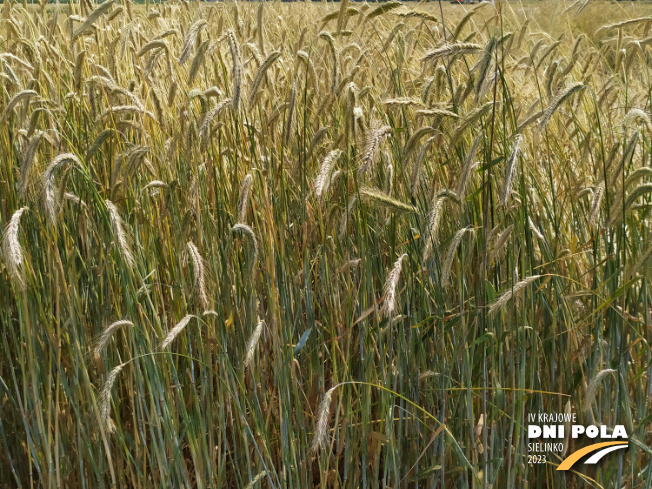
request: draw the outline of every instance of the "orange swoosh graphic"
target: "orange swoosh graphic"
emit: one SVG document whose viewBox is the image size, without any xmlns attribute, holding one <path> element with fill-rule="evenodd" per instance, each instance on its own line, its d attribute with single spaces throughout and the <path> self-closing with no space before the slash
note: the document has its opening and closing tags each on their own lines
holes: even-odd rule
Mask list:
<svg viewBox="0 0 652 489">
<path fill-rule="evenodd" d="M 590 445 L 579 450 L 575 452 L 570 455 L 558 466 L 556 470 L 567 470 L 571 468 L 576 462 L 584 456 L 590 453 L 598 450 L 605 447 L 616 445 L 625 445 L 628 443 L 625 441 L 616 441 L 614 442 L 604 442 Z"/>
</svg>

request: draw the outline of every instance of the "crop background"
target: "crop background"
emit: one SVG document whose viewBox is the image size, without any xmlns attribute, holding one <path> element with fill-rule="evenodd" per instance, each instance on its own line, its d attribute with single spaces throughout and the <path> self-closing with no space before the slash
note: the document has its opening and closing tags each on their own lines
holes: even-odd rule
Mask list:
<svg viewBox="0 0 652 489">
<path fill-rule="evenodd" d="M 2 4 L 0 23 L 0 186 L 0 485 L 8 488 L 301 487 L 650 488 L 650 266 L 650 136 L 652 16 L 648 4 L 582 0 L 452 6 L 435 3 L 191 3 L 138 6 L 128 3 L 49 5 Z M 631 447 L 568 474 L 554 471 L 561 459 L 550 453 L 546 464 L 528 465 L 525 432 L 528 412 L 575 412 L 583 424 L 626 425 Z"/>
</svg>

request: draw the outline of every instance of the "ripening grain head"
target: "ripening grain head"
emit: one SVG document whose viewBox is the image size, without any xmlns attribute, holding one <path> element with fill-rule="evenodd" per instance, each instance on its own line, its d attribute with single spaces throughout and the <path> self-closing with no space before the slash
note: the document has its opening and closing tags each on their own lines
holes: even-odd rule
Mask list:
<svg viewBox="0 0 652 489">
<path fill-rule="evenodd" d="M 574 94 L 584 89 L 585 85 L 581 82 L 574 82 L 569 85 L 558 93 L 544 112 L 541 120 L 539 124 L 540 129 L 543 129 L 549 122 L 553 115 L 565 101 L 569 99 Z"/>
<path fill-rule="evenodd" d="M 114 0 L 108 0 L 97 7 L 91 12 L 82 24 L 75 31 L 72 36 L 73 41 L 87 30 L 91 26 L 105 13 L 110 9 L 114 2 Z"/>
<path fill-rule="evenodd" d="M 232 227 L 231 232 L 235 234 L 241 234 L 245 235 L 248 239 L 250 243 L 250 252 L 248 258 L 248 269 L 249 273 L 252 273 L 256 265 L 259 251 L 257 238 L 252 228 L 247 225 L 243 223 L 238 223 Z"/>
<path fill-rule="evenodd" d="M 45 210 L 49 221 L 51 225 L 55 224 L 58 204 L 55 189 L 55 178 L 58 170 L 68 163 L 74 163 L 81 166 L 79 159 L 73 154 L 69 153 L 65 153 L 57 156 L 51 160 L 43 175 L 43 197 Z"/>
<path fill-rule="evenodd" d="M 160 346 L 161 350 L 165 350 L 178 336 L 185 328 L 189 324 L 190 320 L 195 316 L 192 315 L 186 315 L 174 327 L 170 330 L 162 342 Z"/>
<path fill-rule="evenodd" d="M 16 94 L 9 102 L 6 107 L 5 111 L 3 115 L 0 119 L 0 122 L 4 122 L 7 118 L 10 112 L 23 100 L 28 100 L 32 97 L 39 95 L 35 90 L 23 90 Z"/>
<path fill-rule="evenodd" d="M 598 389 L 602 382 L 608 375 L 617 373 L 617 370 L 611 369 L 603 369 L 595 374 L 595 375 L 588 384 L 585 393 L 583 405 L 583 409 L 586 413 L 590 410 L 595 399 Z"/>
<path fill-rule="evenodd" d="M 316 452 L 325 447 L 331 408 L 331 405 L 334 391 L 337 387 L 337 385 L 327 391 L 322 398 L 321 402 L 320 402 L 312 445 L 312 451 Z"/>
<path fill-rule="evenodd" d="M 227 39 L 231 55 L 233 65 L 232 68 L 232 77 L 233 81 L 231 99 L 232 97 L 232 107 L 237 111 L 240 105 L 241 92 L 242 88 L 242 70 L 239 45 L 233 30 L 229 29 L 226 34 Z"/>
<path fill-rule="evenodd" d="M 37 150 L 46 133 L 42 131 L 36 131 L 30 140 L 23 159 L 23 163 L 21 169 L 21 180 L 19 186 L 19 193 L 24 194 L 29 184 L 31 171 Z"/>
<path fill-rule="evenodd" d="M 117 208 L 111 201 L 107 200 L 105 202 L 109 215 L 109 218 L 113 232 L 114 238 L 121 256 L 128 267 L 134 267 L 135 263 L 130 244 L 130 240 L 124 229 L 124 224 Z"/>
<path fill-rule="evenodd" d="M 397 200 L 389 196 L 384 192 L 378 189 L 368 187 L 364 187 L 359 190 L 361 198 L 373 205 L 386 208 L 396 213 L 412 213 L 416 212 L 416 208 L 413 206 Z"/>
<path fill-rule="evenodd" d="M 124 362 L 114 368 L 109 374 L 99 395 L 100 425 L 106 433 L 112 433 L 114 430 L 114 425 L 110 416 L 111 402 L 111 394 L 113 386 L 119 375 L 126 365 Z"/>
<path fill-rule="evenodd" d="M 485 136 L 481 132 L 474 140 L 467 154 L 458 185 L 456 191 L 457 196 L 461 199 L 464 199 L 466 195 L 466 189 L 472 174 L 473 169 L 478 165 L 474 160 L 476 156 L 480 141 Z"/>
<path fill-rule="evenodd" d="M 241 186 L 238 199 L 237 212 L 238 217 L 237 222 L 241 223 L 245 221 L 248 207 L 250 190 L 253 182 L 253 178 L 251 174 L 247 174 L 243 180 Z"/>
<path fill-rule="evenodd" d="M 254 79 L 250 89 L 249 100 L 249 106 L 254 105 L 253 104 L 268 70 L 276 60 L 280 58 L 281 54 L 281 51 L 275 51 L 270 53 L 263 63 L 259 68 Z"/>
<path fill-rule="evenodd" d="M 439 232 L 440 224 L 444 210 L 444 205 L 447 199 L 457 200 L 458 196 L 454 193 L 446 189 L 444 189 L 436 193 L 433 199 L 427 220 L 427 234 L 424 238 L 425 240 L 425 244 L 422 256 L 422 261 L 425 262 L 430 258 L 433 250 L 433 246 L 437 245 L 439 241 Z"/>
<path fill-rule="evenodd" d="M 493 314 L 503 308 L 509 301 L 511 299 L 519 295 L 521 291 L 541 277 L 538 275 L 534 275 L 527 278 L 522 281 L 515 284 L 504 292 L 489 308 L 489 314 Z"/>
<path fill-rule="evenodd" d="M 398 258 L 388 276 L 384 286 L 385 298 L 381 310 L 381 314 L 386 317 L 392 317 L 396 309 L 398 301 L 397 288 L 402 268 L 402 262 L 407 256 L 407 254 L 403 254 Z"/>
<path fill-rule="evenodd" d="M 379 128 L 372 130 L 365 142 L 361 157 L 361 164 L 358 169 L 358 174 L 362 174 L 370 168 L 377 158 L 383 142 L 394 132 L 390 126 L 383 126 Z"/>
<path fill-rule="evenodd" d="M 441 277 L 440 284 L 441 282 L 442 287 L 446 287 L 448 284 L 452 267 L 452 265 L 457 249 L 461 241 L 464 234 L 468 231 L 473 233 L 473 229 L 467 228 L 463 228 L 456 233 L 450 243 L 446 252 L 442 268 Z"/>
<path fill-rule="evenodd" d="M 28 207 L 22 207 L 14 213 L 4 231 L 2 243 L 5 263 L 8 271 L 16 286 L 21 290 L 25 288 L 24 267 L 23 251 L 18 237 L 20 220 L 23 213 L 27 211 Z"/>
<path fill-rule="evenodd" d="M 317 197 L 321 197 L 323 193 L 327 190 L 330 183 L 330 178 L 334 167 L 338 160 L 342 155 L 344 151 L 337 149 L 328 153 L 322 162 L 320 170 L 315 182 L 315 194 Z"/>
<path fill-rule="evenodd" d="M 493 244 L 493 248 L 491 252 L 489 260 L 490 262 L 499 257 L 502 253 L 512 234 L 514 228 L 514 224 L 510 224 L 498 235 Z"/>
<path fill-rule="evenodd" d="M 206 274 L 204 261 L 196 245 L 191 242 L 187 242 L 187 248 L 193 264 L 194 274 L 194 282 L 195 292 L 202 308 L 207 309 L 209 306 L 209 302 L 206 290 Z"/>
<path fill-rule="evenodd" d="M 350 199 L 344 211 L 340 220 L 339 233 L 340 239 L 343 239 L 346 233 L 348 226 L 349 222 L 349 218 L 356 203 L 357 203 L 358 199 L 356 195 L 353 195 Z"/>
<path fill-rule="evenodd" d="M 474 43 L 460 42 L 448 43 L 427 52 L 422 58 L 422 62 L 431 62 L 439 59 L 443 57 L 449 57 L 467 54 L 471 54 L 476 53 L 482 50 L 482 46 Z"/>
<path fill-rule="evenodd" d="M 260 320 L 257 325 L 247 343 L 245 353 L 245 359 L 243 364 L 246 369 L 249 366 L 253 360 L 255 353 L 257 347 L 265 325 L 264 321 Z"/>
<path fill-rule="evenodd" d="M 182 51 L 179 57 L 179 63 L 183 65 L 189 58 L 200 30 L 207 25 L 207 21 L 204 19 L 199 19 L 191 25 L 186 36 L 183 47 Z"/>
<path fill-rule="evenodd" d="M 126 326 L 134 326 L 132 322 L 128 320 L 120 320 L 115 322 L 108 326 L 100 336 L 97 341 L 93 350 L 96 355 L 98 355 L 102 352 L 113 335 L 120 329 Z"/>
<path fill-rule="evenodd" d="M 511 196 L 513 183 L 516 171 L 516 167 L 518 160 L 519 151 L 522 139 L 522 135 L 517 134 L 515 138 L 511 153 L 507 161 L 505 172 L 505 177 L 503 187 L 500 198 L 501 205 L 507 205 L 508 201 Z"/>
</svg>

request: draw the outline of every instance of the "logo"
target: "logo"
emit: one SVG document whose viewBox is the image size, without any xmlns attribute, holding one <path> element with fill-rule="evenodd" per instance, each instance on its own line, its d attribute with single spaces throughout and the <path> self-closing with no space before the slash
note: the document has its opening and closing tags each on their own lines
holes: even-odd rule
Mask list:
<svg viewBox="0 0 652 489">
<path fill-rule="evenodd" d="M 569 470 L 578 461 L 585 456 L 591 453 L 596 452 L 584 462 L 586 464 L 595 464 L 610 452 L 628 447 L 628 443 L 616 441 L 614 442 L 604 442 L 590 445 L 574 452 L 565 459 L 563 461 L 556 470 Z"/>
<path fill-rule="evenodd" d="M 611 429 L 604 425 L 599 426 L 577 424 L 576 413 L 565 412 L 567 413 L 528 413 L 528 460 L 530 464 L 547 462 L 546 454 L 555 453 L 558 457 L 563 459 L 556 470 L 563 471 L 569 470 L 578 462 L 588 456 L 583 463 L 589 465 L 597 463 L 610 453 L 628 447 L 628 435 L 623 425 L 616 425 Z M 610 440 L 589 444 L 565 456 L 571 440 L 587 439 L 592 440 L 598 439 L 603 440 Z"/>
</svg>

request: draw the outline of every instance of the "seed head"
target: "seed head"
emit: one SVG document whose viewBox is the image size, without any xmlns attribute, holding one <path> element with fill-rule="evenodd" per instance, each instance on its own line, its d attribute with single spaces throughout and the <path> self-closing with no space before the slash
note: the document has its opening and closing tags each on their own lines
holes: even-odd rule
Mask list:
<svg viewBox="0 0 652 489">
<path fill-rule="evenodd" d="M 407 254 L 403 254 L 396 261 L 389 275 L 385 284 L 385 299 L 381 310 L 381 314 L 386 317 L 392 317 L 396 308 L 397 302 L 397 287 L 402 268 L 402 262 L 407 256 Z"/>
<path fill-rule="evenodd" d="M 181 320 L 175 327 L 170 330 L 166 336 L 161 344 L 160 348 L 163 350 L 167 348 L 185 328 L 189 324 L 190 320 L 195 316 L 191 315 L 186 315 Z"/>
<path fill-rule="evenodd" d="M 263 329 L 265 325 L 264 321 L 260 320 L 257 325 L 247 343 L 246 349 L 246 353 L 245 357 L 244 366 L 246 368 L 250 365 L 253 360 L 255 353 L 256 348 L 259 342 Z"/>
<path fill-rule="evenodd" d="M 313 452 L 316 452 L 325 447 L 326 437 L 330 415 L 330 410 L 333 394 L 337 386 L 337 385 L 327 391 L 324 395 L 320 403 L 315 431 L 313 439 L 312 448 Z"/>
<path fill-rule="evenodd" d="M 24 290 L 25 286 L 23 251 L 18 238 L 19 226 L 22 214 L 28 210 L 28 207 L 22 207 L 15 212 L 6 227 L 3 234 L 3 253 L 7 269 L 10 275 L 14 280 L 20 290 Z"/>
</svg>

